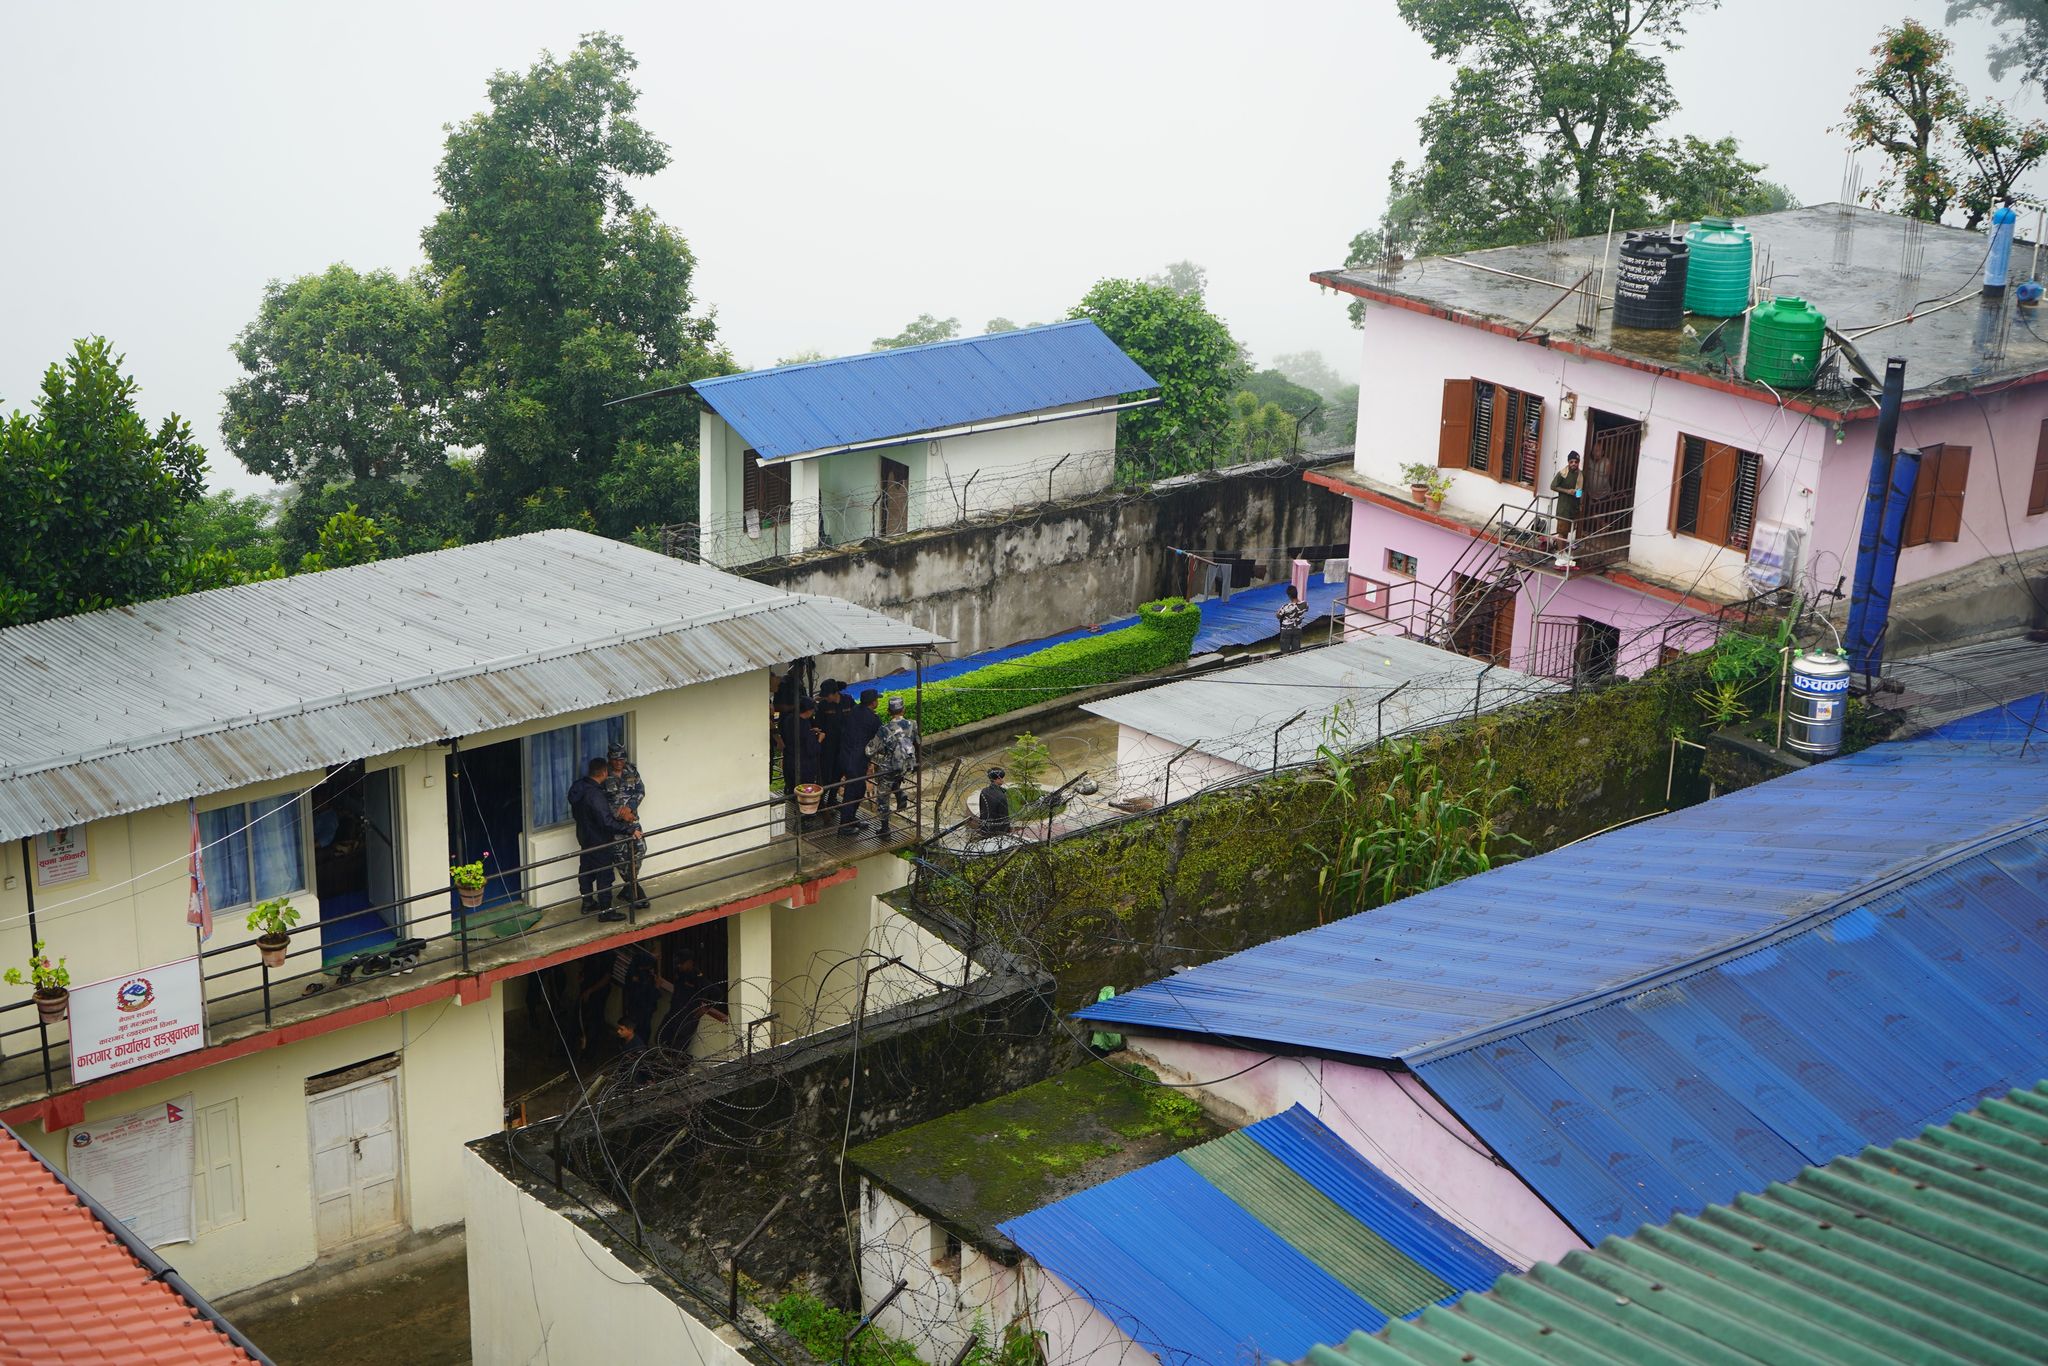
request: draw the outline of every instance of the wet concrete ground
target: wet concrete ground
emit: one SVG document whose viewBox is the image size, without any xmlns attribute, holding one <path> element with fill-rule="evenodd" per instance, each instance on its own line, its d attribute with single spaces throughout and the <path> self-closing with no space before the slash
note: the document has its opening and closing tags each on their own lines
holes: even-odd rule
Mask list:
<svg viewBox="0 0 2048 1366">
<path fill-rule="evenodd" d="M 279 1286 L 215 1302 L 224 1314 L 279 1366 L 464 1366 L 471 1361 L 467 1271 L 464 1240 L 458 1232 L 437 1237 L 351 1268 L 304 1273 Z"/>
</svg>

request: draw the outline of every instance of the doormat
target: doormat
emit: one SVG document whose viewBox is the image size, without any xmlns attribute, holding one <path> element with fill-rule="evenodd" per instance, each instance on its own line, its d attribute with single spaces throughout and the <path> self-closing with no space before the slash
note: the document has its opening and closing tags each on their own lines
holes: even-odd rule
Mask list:
<svg viewBox="0 0 2048 1366">
<path fill-rule="evenodd" d="M 470 934 L 488 933 L 496 937 L 509 937 L 524 933 L 541 920 L 542 912 L 522 902 L 508 902 L 491 908 L 473 912 L 466 918 Z"/>
</svg>

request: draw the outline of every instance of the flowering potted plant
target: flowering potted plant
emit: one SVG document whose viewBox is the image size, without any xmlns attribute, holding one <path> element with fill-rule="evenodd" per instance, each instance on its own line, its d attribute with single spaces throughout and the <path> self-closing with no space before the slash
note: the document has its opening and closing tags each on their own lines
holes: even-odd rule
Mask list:
<svg viewBox="0 0 2048 1366">
<path fill-rule="evenodd" d="M 1424 503 L 1434 480 L 1438 477 L 1434 466 L 1422 463 L 1412 463 L 1402 466 L 1402 476 L 1408 482 L 1413 500 L 1418 504 Z"/>
<path fill-rule="evenodd" d="M 1426 492 L 1427 504 L 1432 511 L 1440 511 L 1445 498 L 1451 487 L 1451 480 L 1442 473 L 1432 472 L 1426 483 Z"/>
<path fill-rule="evenodd" d="M 279 969 L 284 965 L 288 949 L 289 931 L 299 922 L 300 914 L 287 897 L 263 901 L 251 911 L 247 919 L 247 929 L 259 934 L 257 945 L 264 965 Z"/>
<path fill-rule="evenodd" d="M 486 879 L 482 859 L 468 863 L 450 866 L 449 872 L 451 881 L 458 893 L 460 904 L 467 909 L 475 909 L 482 904 Z"/>
<path fill-rule="evenodd" d="M 40 940 L 34 943 L 26 975 L 21 968 L 8 968 L 0 978 L 10 985 L 32 984 L 34 999 L 43 1023 L 53 1023 L 63 1018 L 67 1010 L 70 979 L 65 958 L 59 958 L 53 963 L 45 952 L 46 944 Z"/>
</svg>

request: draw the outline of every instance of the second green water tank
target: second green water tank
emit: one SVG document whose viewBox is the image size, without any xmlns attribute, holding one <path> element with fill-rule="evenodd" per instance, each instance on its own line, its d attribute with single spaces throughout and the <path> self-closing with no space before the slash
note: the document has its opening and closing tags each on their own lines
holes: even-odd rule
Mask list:
<svg viewBox="0 0 2048 1366">
<path fill-rule="evenodd" d="M 1783 296 L 1760 303 L 1750 312 L 1743 370 L 1746 379 L 1760 381 L 1780 389 L 1810 387 L 1825 340 L 1824 316 L 1803 298 Z"/>
<path fill-rule="evenodd" d="M 1705 218 L 1694 224 L 1684 236 L 1690 253 L 1684 300 L 1686 312 L 1714 317 L 1731 317 L 1742 313 L 1749 304 L 1753 249 L 1748 229 L 1723 218 Z"/>
</svg>

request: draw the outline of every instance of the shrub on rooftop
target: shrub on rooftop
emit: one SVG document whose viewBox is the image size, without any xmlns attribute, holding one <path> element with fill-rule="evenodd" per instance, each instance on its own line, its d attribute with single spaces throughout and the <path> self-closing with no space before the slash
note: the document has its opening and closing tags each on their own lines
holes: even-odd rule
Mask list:
<svg viewBox="0 0 2048 1366">
<path fill-rule="evenodd" d="M 1083 690 L 1169 667 L 1188 659 L 1201 622 L 1199 606 L 1176 596 L 1141 605 L 1136 623 L 1094 636 L 1057 645 L 924 686 L 922 732 L 929 735 Z M 906 691 L 890 695 L 904 697 L 906 709 L 916 709 L 916 694 Z"/>
</svg>

